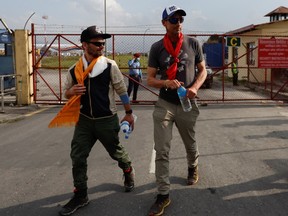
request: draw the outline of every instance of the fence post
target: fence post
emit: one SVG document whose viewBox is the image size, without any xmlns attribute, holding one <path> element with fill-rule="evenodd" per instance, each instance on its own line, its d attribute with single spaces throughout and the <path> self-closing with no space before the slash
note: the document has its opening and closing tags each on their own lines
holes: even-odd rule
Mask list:
<svg viewBox="0 0 288 216">
<path fill-rule="evenodd" d="M 16 86 L 21 84 L 21 104 L 26 105 L 30 105 L 33 101 L 33 82 L 32 77 L 33 79 L 32 72 L 32 63 L 31 36 L 29 36 L 29 35 L 27 30 L 15 30 L 15 71 L 17 76 L 21 75 L 21 83 L 16 82 Z"/>
</svg>

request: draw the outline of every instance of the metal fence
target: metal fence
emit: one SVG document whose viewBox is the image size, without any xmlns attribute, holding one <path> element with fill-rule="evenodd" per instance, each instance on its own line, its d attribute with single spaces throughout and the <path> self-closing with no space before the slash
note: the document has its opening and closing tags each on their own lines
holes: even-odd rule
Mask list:
<svg viewBox="0 0 288 216">
<path fill-rule="evenodd" d="M 8 75 L 0 75 L 0 84 L 1 102 L 1 108 L 0 112 L 4 113 L 4 108 L 5 102 L 10 101 L 8 102 L 14 101 L 15 103 L 17 99 L 18 103 L 17 105 L 21 106 L 22 104 L 22 75 L 10 74 Z M 16 87 L 10 88 L 5 88 L 5 81 L 9 80 L 11 82 L 19 83 Z"/>
<path fill-rule="evenodd" d="M 277 69 L 273 68 L 265 69 L 259 69 L 257 66 L 257 42 L 259 38 L 265 38 L 268 36 L 250 36 L 244 44 L 244 46 L 251 45 L 248 49 L 227 49 L 225 39 L 228 35 L 216 35 L 221 49 L 212 47 L 205 54 L 206 58 L 212 57 L 214 59 L 218 58 L 219 60 L 211 66 L 212 72 L 209 76 L 214 80 L 210 88 L 203 87 L 199 92 L 200 101 L 220 102 L 239 101 L 254 102 L 258 103 L 263 101 L 272 100 L 280 100 L 287 101 L 287 84 L 288 76 L 287 69 Z M 75 63 L 82 54 L 80 40 L 80 34 L 50 33 L 35 33 L 32 28 L 33 54 L 34 94 L 34 99 L 36 103 L 60 104 L 67 102 L 63 96 L 63 91 L 62 87 L 67 73 L 67 69 Z M 128 67 L 127 62 L 131 58 L 133 53 L 138 52 L 142 54 L 140 60 L 143 73 L 143 80 L 140 84 L 138 95 L 138 104 L 152 104 L 157 100 L 158 90 L 148 87 L 146 83 L 146 73 L 149 51 L 152 44 L 162 38 L 164 34 L 153 34 L 146 33 L 142 34 L 112 34 L 112 38 L 107 40 L 105 53 L 108 58 L 114 59 L 125 77 L 125 81 L 128 86 Z M 239 85 L 233 87 L 231 69 L 232 56 L 238 61 L 239 77 Z M 215 38 L 215 34 L 191 34 L 190 36 L 197 38 L 203 46 L 208 43 L 215 43 L 215 41 L 209 42 L 210 38 Z M 207 62 L 212 62 L 208 58 Z"/>
</svg>

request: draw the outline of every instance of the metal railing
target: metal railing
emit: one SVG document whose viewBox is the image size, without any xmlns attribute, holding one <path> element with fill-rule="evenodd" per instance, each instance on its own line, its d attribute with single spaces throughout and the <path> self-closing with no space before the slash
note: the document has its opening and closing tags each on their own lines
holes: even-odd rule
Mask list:
<svg viewBox="0 0 288 216">
<path fill-rule="evenodd" d="M 8 74 L 10 75 L 0 75 L 0 84 L 1 102 L 1 108 L 0 112 L 3 113 L 4 113 L 4 107 L 5 99 L 5 95 L 12 94 L 12 93 L 16 93 L 16 100 L 19 102 L 18 105 L 22 105 L 22 75 L 12 74 Z M 6 77 L 12 77 L 12 79 L 15 79 L 15 88 L 6 88 L 5 90 L 5 84 L 4 82 Z M 19 83 L 19 85 L 16 84 Z M 18 78 L 19 76 L 19 80 Z M 18 97 L 18 101 L 17 99 Z"/>
</svg>

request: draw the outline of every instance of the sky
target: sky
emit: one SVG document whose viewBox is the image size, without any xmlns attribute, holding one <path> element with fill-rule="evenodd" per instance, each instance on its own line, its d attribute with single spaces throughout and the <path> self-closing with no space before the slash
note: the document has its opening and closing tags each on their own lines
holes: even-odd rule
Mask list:
<svg viewBox="0 0 288 216">
<path fill-rule="evenodd" d="M 0 17 L 10 29 L 31 29 L 31 23 L 41 26 L 46 26 L 47 30 L 51 27 L 56 26 L 64 28 L 68 27 L 72 32 L 74 28 L 75 33 L 80 33 L 80 29 L 92 25 L 96 25 L 108 33 L 137 33 L 141 34 L 150 33 L 163 33 L 164 29 L 161 23 L 161 18 L 164 8 L 171 5 L 176 5 L 185 10 L 187 14 L 183 26 L 183 33 L 223 33 L 243 27 L 252 24 L 259 24 L 269 22 L 269 17 L 263 17 L 268 13 L 281 6 L 288 7 L 288 0 L 244 0 L 240 1 L 222 0 L 203 0 L 199 1 L 193 0 L 177 0 L 172 1 L 168 0 L 95 0 L 2 0 L 0 8 Z M 5 27 L 0 22 L 0 29 Z"/>
</svg>

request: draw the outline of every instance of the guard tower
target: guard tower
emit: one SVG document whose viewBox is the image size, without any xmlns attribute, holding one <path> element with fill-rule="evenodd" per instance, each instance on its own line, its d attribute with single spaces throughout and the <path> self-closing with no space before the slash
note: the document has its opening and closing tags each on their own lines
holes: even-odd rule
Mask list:
<svg viewBox="0 0 288 216">
<path fill-rule="evenodd" d="M 276 9 L 272 11 L 266 15 L 264 16 L 266 17 L 270 17 L 270 22 L 280 21 L 283 20 L 288 19 L 288 8 L 281 6 Z"/>
</svg>

